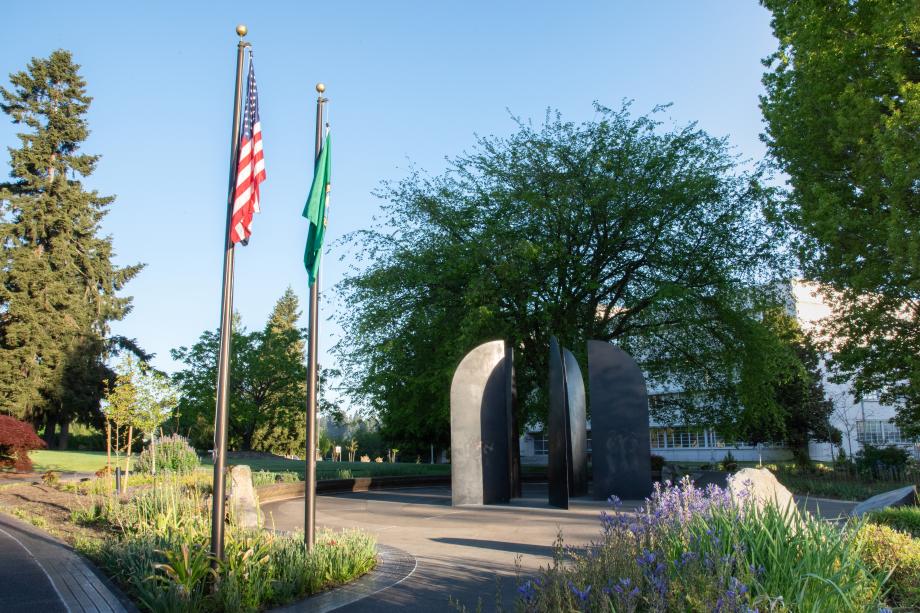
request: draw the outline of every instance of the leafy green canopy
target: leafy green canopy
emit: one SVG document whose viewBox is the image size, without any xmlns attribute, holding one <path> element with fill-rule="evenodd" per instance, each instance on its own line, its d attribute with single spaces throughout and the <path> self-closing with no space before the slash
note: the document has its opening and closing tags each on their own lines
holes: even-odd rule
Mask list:
<svg viewBox="0 0 920 613">
<path fill-rule="evenodd" d="M 231 347 L 228 441 L 231 449 L 265 451 L 279 454 L 304 456 L 306 436 L 305 406 L 306 398 L 306 371 L 304 351 L 305 331 L 296 325 L 300 314 L 298 297 L 289 287 L 277 302 L 264 328 L 250 333 L 240 325 L 238 317 L 234 317 Z M 216 400 L 215 389 L 219 343 L 219 331 L 205 331 L 194 345 L 171 350 L 173 359 L 184 363 L 185 367 L 173 376 L 180 393 L 178 408 L 180 429 L 198 449 L 210 449 L 213 445 L 213 423 Z M 321 397 L 319 410 L 329 412 L 336 408 L 327 400 Z M 324 389 L 328 373 L 320 368 L 320 390 Z"/>
<path fill-rule="evenodd" d="M 773 14 L 773 28 L 780 48 L 764 61 L 769 71 L 762 77 L 767 91 L 760 103 L 768 126 L 763 138 L 776 165 L 789 176 L 791 197 L 777 203 L 776 219 L 797 231 L 798 251 L 805 275 L 836 292 L 827 296 L 835 303 L 836 319 L 829 333 L 836 338 L 836 364 L 844 378 L 855 377 L 856 392 L 881 391 L 885 401 L 903 401 L 908 409 L 900 415 L 905 424 L 920 432 L 920 248 L 920 4 L 914 0 L 761 0 Z"/>
<path fill-rule="evenodd" d="M 796 319 L 780 309 L 773 309 L 764 313 L 763 321 L 766 327 L 775 337 L 785 355 L 771 382 L 773 398 L 780 410 L 780 421 L 776 425 L 752 423 L 744 434 L 747 441 L 761 443 L 783 441 L 792 451 L 799 466 L 810 464 L 809 445 L 811 441 L 839 444 L 842 439 L 840 431 L 831 425 L 830 418 L 834 410 L 834 405 L 825 395 L 821 366 L 821 355 L 814 339 L 804 331 Z"/>
<path fill-rule="evenodd" d="M 26 70 L 10 75 L 11 88 L 0 88 L 0 109 L 25 129 L 17 135 L 22 145 L 10 149 L 11 180 L 0 185 L 0 396 L 4 399 L 2 410 L 54 429 L 55 424 L 62 423 L 62 433 L 71 420 L 91 421 L 97 415 L 104 379 L 113 377 L 103 361 L 114 344 L 128 347 L 142 354 L 130 340 L 109 336 L 109 322 L 123 318 L 129 312 L 131 299 L 117 294 L 141 269 L 140 265 L 117 267 L 112 262 L 112 238 L 100 235 L 100 222 L 114 198 L 85 190 L 79 178 L 91 175 L 99 157 L 78 152 L 88 133 L 85 115 L 92 101 L 70 53 L 59 49 L 46 58 L 33 58 Z"/>
<path fill-rule="evenodd" d="M 617 110 L 596 106 L 597 118 L 577 125 L 550 114 L 540 128 L 519 121 L 517 132 L 506 138 L 482 138 L 471 152 L 453 158 L 446 173 L 432 178 L 417 172 L 382 189 L 385 218 L 382 224 L 349 236 L 363 269 L 355 271 L 338 286 L 342 303 L 337 315 L 346 333 L 335 349 L 345 372 L 345 390 L 381 416 L 385 437 L 403 449 L 449 444 L 449 389 L 453 371 L 464 355 L 482 341 L 503 337 L 515 347 L 522 424 L 544 416 L 548 336 L 555 335 L 583 359 L 588 338 L 615 341 L 638 356 L 656 382 L 684 386 L 700 401 L 678 409 L 695 413 L 693 419 L 733 430 L 757 413 L 779 420 L 777 406 L 765 389 L 782 356 L 775 338 L 758 321 L 757 314 L 773 302 L 773 281 L 782 264 L 759 209 L 772 198 L 757 174 L 739 169 L 725 139 L 714 138 L 692 125 L 666 129 L 651 116 L 632 117 L 627 106 Z M 746 410 L 738 411 L 739 394 Z"/>
</svg>

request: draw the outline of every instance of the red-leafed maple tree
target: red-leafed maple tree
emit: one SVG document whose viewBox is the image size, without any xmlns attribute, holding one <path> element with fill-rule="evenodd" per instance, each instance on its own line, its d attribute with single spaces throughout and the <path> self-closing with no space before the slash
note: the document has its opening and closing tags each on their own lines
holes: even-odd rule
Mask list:
<svg viewBox="0 0 920 613">
<path fill-rule="evenodd" d="M 31 471 L 32 463 L 28 455 L 29 451 L 46 447 L 45 442 L 39 438 L 31 425 L 9 416 L 0 415 L 0 468 L 12 468 L 18 471 Z"/>
</svg>

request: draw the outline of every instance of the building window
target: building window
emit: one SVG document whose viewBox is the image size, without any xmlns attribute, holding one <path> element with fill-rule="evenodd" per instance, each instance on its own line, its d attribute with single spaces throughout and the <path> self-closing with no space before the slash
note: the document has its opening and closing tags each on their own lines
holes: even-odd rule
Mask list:
<svg viewBox="0 0 920 613">
<path fill-rule="evenodd" d="M 857 439 L 862 445 L 881 446 L 900 444 L 909 444 L 911 441 L 904 437 L 898 427 L 889 420 L 856 420 Z"/>
<path fill-rule="evenodd" d="M 548 439 L 545 431 L 532 433 L 534 444 L 534 455 L 548 455 Z"/>
<path fill-rule="evenodd" d="M 696 429 L 683 427 L 675 428 L 662 428 L 654 427 L 650 429 L 650 446 L 655 449 L 672 448 L 695 448 L 705 446 L 705 437 L 703 431 Z"/>
</svg>

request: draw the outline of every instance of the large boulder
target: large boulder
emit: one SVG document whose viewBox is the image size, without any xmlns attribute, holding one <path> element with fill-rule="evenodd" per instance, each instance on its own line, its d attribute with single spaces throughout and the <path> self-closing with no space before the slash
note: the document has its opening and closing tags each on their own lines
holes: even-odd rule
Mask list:
<svg viewBox="0 0 920 613">
<path fill-rule="evenodd" d="M 866 513 L 890 507 L 913 505 L 917 503 L 917 488 L 913 485 L 889 491 L 872 497 L 860 503 L 852 509 L 851 515 L 858 517 Z"/>
<path fill-rule="evenodd" d="M 258 507 L 258 501 L 253 487 L 250 467 L 246 465 L 236 465 L 230 467 L 228 471 L 230 496 L 230 507 L 233 520 L 237 525 L 246 529 L 260 529 L 260 517 Z"/>
<path fill-rule="evenodd" d="M 744 468 L 731 475 L 727 479 L 727 488 L 734 499 L 739 501 L 746 496 L 754 500 L 758 507 L 762 508 L 770 502 L 775 503 L 779 510 L 785 512 L 788 508 L 797 511 L 796 504 L 790 491 L 780 483 L 772 472 L 764 468 Z"/>
</svg>

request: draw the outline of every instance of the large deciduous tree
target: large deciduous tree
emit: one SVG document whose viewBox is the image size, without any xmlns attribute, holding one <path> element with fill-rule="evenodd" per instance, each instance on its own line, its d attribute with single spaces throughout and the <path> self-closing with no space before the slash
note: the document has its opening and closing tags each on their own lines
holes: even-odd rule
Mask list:
<svg viewBox="0 0 920 613">
<path fill-rule="evenodd" d="M 130 309 L 130 298 L 117 294 L 141 269 L 140 265 L 117 267 L 112 262 L 112 239 L 100 234 L 100 222 L 114 198 L 84 188 L 80 178 L 90 176 L 100 156 L 80 153 L 80 146 L 89 134 L 85 116 L 92 100 L 69 52 L 59 49 L 46 58 L 33 58 L 26 70 L 10 75 L 11 86 L 0 88 L 0 109 L 24 130 L 18 134 L 21 146 L 10 149 L 11 179 L 0 185 L 0 394 L 3 399 L 1 410 L 45 426 L 46 437 L 52 437 L 58 424 L 61 428 L 61 447 L 65 447 L 68 427 L 72 420 L 91 421 L 97 417 L 104 380 L 113 376 L 104 361 L 113 344 L 135 346 L 124 339 L 109 337 L 109 322 L 123 318 Z"/>
<path fill-rule="evenodd" d="M 791 191 L 777 211 L 777 218 L 797 231 L 799 255 L 806 277 L 824 284 L 836 312 L 828 332 L 835 338 L 835 365 L 843 379 L 854 379 L 857 394 L 879 390 L 886 401 L 902 404 L 901 422 L 920 433 L 920 157 L 920 4 L 914 0 L 761 0 L 773 14 L 772 26 L 780 48 L 766 60 L 765 93 L 760 104 L 768 127 L 763 138 L 776 165 L 789 176 Z"/>
<path fill-rule="evenodd" d="M 633 352 L 656 382 L 678 385 L 697 400 L 679 411 L 693 415 L 658 415 L 717 425 L 728 434 L 741 430 L 739 398 L 759 411 L 780 411 L 763 393 L 777 363 L 761 350 L 765 333 L 757 315 L 773 302 L 774 275 L 782 273 L 781 262 L 760 211 L 771 196 L 757 174 L 739 168 L 726 140 L 710 136 L 694 125 L 666 128 L 651 115 L 634 117 L 626 105 L 618 111 L 596 106 L 597 119 L 576 125 L 550 113 L 540 128 L 519 121 L 517 132 L 506 138 L 481 138 L 474 150 L 451 160 L 448 171 L 433 177 L 417 172 L 382 189 L 385 217 L 382 224 L 349 237 L 366 264 L 341 283 L 343 339 L 337 347 L 349 393 L 380 415 L 385 438 L 405 450 L 449 445 L 449 391 L 452 374 L 464 354 L 483 340 L 506 338 L 515 349 L 522 424 L 545 416 L 545 386 L 548 339 L 553 334 L 583 358 L 586 339 L 614 341 Z"/>
</svg>

